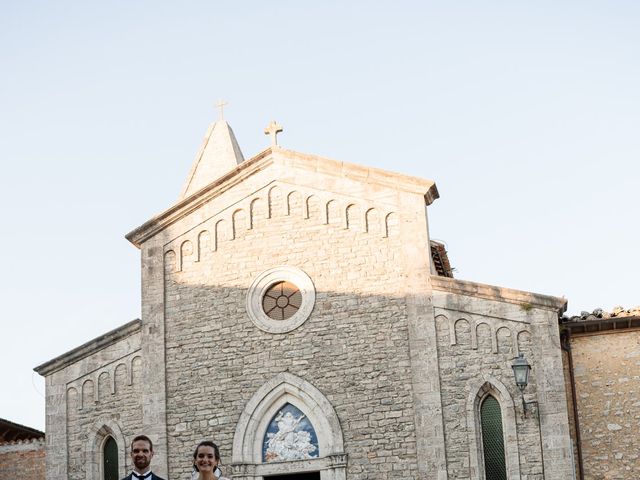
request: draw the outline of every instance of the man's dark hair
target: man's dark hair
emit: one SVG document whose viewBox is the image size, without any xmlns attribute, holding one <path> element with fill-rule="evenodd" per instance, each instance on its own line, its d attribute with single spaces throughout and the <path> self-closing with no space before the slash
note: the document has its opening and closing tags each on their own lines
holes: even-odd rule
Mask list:
<svg viewBox="0 0 640 480">
<path fill-rule="evenodd" d="M 131 444 L 131 448 L 133 448 L 133 443 L 137 441 L 145 441 L 149 443 L 149 448 L 152 453 L 153 451 L 153 444 L 150 438 L 145 435 L 138 435 L 132 440 Z"/>
</svg>

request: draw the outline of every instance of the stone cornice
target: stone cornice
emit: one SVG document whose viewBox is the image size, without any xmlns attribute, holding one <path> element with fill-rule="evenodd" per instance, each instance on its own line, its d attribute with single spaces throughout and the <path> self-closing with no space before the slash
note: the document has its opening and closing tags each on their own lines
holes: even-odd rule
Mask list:
<svg viewBox="0 0 640 480">
<path fill-rule="evenodd" d="M 434 181 L 374 168 L 331 159 L 324 157 L 282 149 L 278 149 L 276 153 L 284 159 L 285 165 L 339 177 L 345 177 L 386 187 L 423 195 L 427 206 L 440 197 Z"/>
<path fill-rule="evenodd" d="M 528 308 L 537 308 L 551 310 L 560 314 L 567 310 L 567 299 L 517 290 L 462 280 L 432 275 L 431 280 L 432 286 L 434 290 L 486 299 L 491 300 L 505 302 L 525 306 Z"/>
<path fill-rule="evenodd" d="M 126 235 L 127 239 L 139 248 L 146 241 L 170 225 L 197 209 L 203 204 L 220 195 L 254 174 L 275 163 L 287 166 L 338 177 L 344 177 L 385 187 L 422 195 L 427 206 L 440 196 L 433 181 L 386 171 L 380 169 L 370 168 L 313 155 L 305 154 L 276 147 L 270 147 L 237 167 L 210 184 L 161 213 Z"/>
<path fill-rule="evenodd" d="M 60 370 L 71 364 L 89 356 L 123 339 L 140 331 L 142 323 L 140 319 L 135 320 L 104 334 L 80 346 L 34 368 L 34 371 L 43 376 L 47 376 Z"/>
</svg>

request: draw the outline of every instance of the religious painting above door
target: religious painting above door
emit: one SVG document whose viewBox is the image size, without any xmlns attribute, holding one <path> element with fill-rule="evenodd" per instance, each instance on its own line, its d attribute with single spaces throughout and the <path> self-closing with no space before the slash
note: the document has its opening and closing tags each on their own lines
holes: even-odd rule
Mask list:
<svg viewBox="0 0 640 480">
<path fill-rule="evenodd" d="M 313 426 L 307 417 L 294 405 L 286 403 L 278 412 L 271 421 L 265 435 L 263 445 L 263 462 L 276 462 L 311 459 L 319 457 L 318 439 Z"/>
</svg>

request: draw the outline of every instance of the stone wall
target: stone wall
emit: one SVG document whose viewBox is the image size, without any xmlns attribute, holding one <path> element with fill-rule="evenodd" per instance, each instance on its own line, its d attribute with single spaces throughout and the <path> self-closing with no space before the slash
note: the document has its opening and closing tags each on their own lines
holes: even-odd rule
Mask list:
<svg viewBox="0 0 640 480">
<path fill-rule="evenodd" d="M 397 230 L 398 214 L 354 199 L 313 197 L 309 192 L 278 186 L 246 200 L 247 208 L 236 205 L 234 212 L 210 219 L 199 229 L 168 244 L 166 259 L 166 312 L 167 418 L 169 442 L 169 477 L 181 479 L 189 465 L 193 446 L 205 437 L 219 441 L 224 462 L 230 460 L 235 427 L 246 404 L 262 385 L 282 372 L 288 372 L 310 383 L 327 397 L 336 412 L 344 434 L 345 451 L 348 455 L 348 479 L 361 480 L 372 478 L 417 478 L 416 447 L 407 324 L 404 300 L 400 295 L 403 264 L 402 249 Z M 271 334 L 258 329 L 247 317 L 245 306 L 247 289 L 259 273 L 280 265 L 297 266 L 310 276 L 316 288 L 316 304 L 309 320 L 288 334 Z"/>
<path fill-rule="evenodd" d="M 607 333 L 588 335 L 574 335 L 571 339 L 578 410 L 585 475 L 585 480 L 623 480 L 640 477 L 640 453 L 638 449 L 640 442 L 640 330 L 625 330 L 617 333 Z"/>
<path fill-rule="evenodd" d="M 37 368 L 38 372 L 46 376 L 46 414 L 47 480 L 56 480 L 63 478 L 77 480 L 101 478 L 102 464 L 102 449 L 107 436 L 113 437 L 118 446 L 118 468 L 123 477 L 129 466 L 129 458 L 126 454 L 128 444 L 141 429 L 141 409 L 140 394 L 146 382 L 142 378 L 142 360 L 140 352 L 140 320 L 131 322 Z"/>
<path fill-rule="evenodd" d="M 142 407 L 140 403 L 140 394 L 146 385 L 142 376 L 142 360 L 139 354 L 132 353 L 97 371 L 81 377 L 67 385 L 67 426 L 68 452 L 68 479 L 83 480 L 101 471 L 102 445 L 107 436 L 112 436 L 118 445 L 119 455 L 119 470 L 122 474 L 131 467 L 128 454 L 128 445 L 133 437 L 139 433 L 141 425 L 140 419 Z"/>
<path fill-rule="evenodd" d="M 560 480 L 570 478 L 570 448 L 556 316 L 564 304 L 559 299 L 447 279 L 444 285 L 431 274 L 426 206 L 438 196 L 433 183 L 277 149 L 266 151 L 127 235 L 142 251 L 143 377 L 155 388 L 142 390 L 142 428 L 157 439 L 157 472 L 171 478 L 188 478 L 194 445 L 206 438 L 219 442 L 225 473 L 243 480 L 282 472 L 277 464 L 261 464 L 264 428 L 277 412 L 279 398 L 302 399 L 299 408 L 313 418 L 320 438 L 329 433 L 345 450 L 321 450 L 319 462 L 308 460 L 281 468 L 321 470 L 323 480 L 479 478 L 481 459 L 474 409 L 484 392 L 493 394 L 503 407 L 510 478 Z M 245 307 L 250 286 L 264 273 L 282 265 L 303 270 L 315 286 L 315 304 L 308 320 L 289 332 L 273 333 L 253 323 Z M 517 350 L 529 351 L 534 374 L 525 398 L 535 404 L 523 419 L 510 365 Z M 332 420 L 320 425 L 323 414 Z"/>
<path fill-rule="evenodd" d="M 45 480 L 45 443 L 44 439 L 38 439 L 36 440 L 29 440 L 0 444 L 0 480 Z"/>
<path fill-rule="evenodd" d="M 541 296 L 454 280 L 437 278 L 435 287 L 443 290 L 434 292 L 434 304 L 436 311 L 437 341 L 449 478 L 462 479 L 484 478 L 484 470 L 479 410 L 480 402 L 489 394 L 498 400 L 502 411 L 507 477 L 528 480 L 554 479 L 565 480 L 571 477 L 570 449 L 564 387 L 557 329 L 557 312 L 547 306 L 532 304 L 551 300 Z M 523 414 L 521 394 L 516 386 L 511 366 L 518 353 L 523 353 L 532 366 L 529 383 L 525 391 L 525 400 L 530 403 L 527 415 Z M 481 288 L 488 291 L 483 300 Z"/>
</svg>

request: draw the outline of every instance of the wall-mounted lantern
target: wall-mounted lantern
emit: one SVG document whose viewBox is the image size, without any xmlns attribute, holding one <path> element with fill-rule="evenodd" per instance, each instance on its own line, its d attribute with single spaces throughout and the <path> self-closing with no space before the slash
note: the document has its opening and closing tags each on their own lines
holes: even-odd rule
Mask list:
<svg viewBox="0 0 640 480">
<path fill-rule="evenodd" d="M 524 399 L 524 390 L 528 384 L 531 366 L 528 362 L 523 353 L 519 353 L 518 357 L 515 358 L 511 366 L 513 370 L 516 384 L 520 390 L 522 399 L 524 413 L 526 417 L 527 407 L 527 403 Z"/>
</svg>

